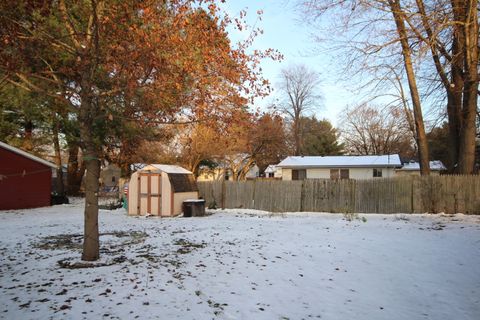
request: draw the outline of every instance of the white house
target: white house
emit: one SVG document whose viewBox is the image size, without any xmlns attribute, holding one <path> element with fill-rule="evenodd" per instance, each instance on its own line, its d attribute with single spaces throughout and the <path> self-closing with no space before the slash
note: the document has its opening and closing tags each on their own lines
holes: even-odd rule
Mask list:
<svg viewBox="0 0 480 320">
<path fill-rule="evenodd" d="M 265 169 L 264 173 L 266 178 L 272 178 L 281 179 L 282 177 L 282 169 L 275 165 L 270 165 Z"/>
<path fill-rule="evenodd" d="M 420 175 L 420 166 L 419 162 L 407 162 L 409 163 L 404 163 L 402 168 L 396 170 L 396 175 L 399 176 Z M 447 170 L 446 169 L 446 168 L 442 162 L 438 160 L 434 161 L 430 161 L 429 163 L 430 169 L 430 174 L 433 175 L 439 175 L 441 171 Z"/>
<path fill-rule="evenodd" d="M 398 154 L 393 155 L 369 156 L 294 156 L 288 157 L 279 163 L 276 167 L 281 168 L 282 174 L 282 180 L 324 179 L 370 179 L 378 177 L 382 177 L 386 178 L 395 176 L 395 170 L 403 167 Z"/>
</svg>

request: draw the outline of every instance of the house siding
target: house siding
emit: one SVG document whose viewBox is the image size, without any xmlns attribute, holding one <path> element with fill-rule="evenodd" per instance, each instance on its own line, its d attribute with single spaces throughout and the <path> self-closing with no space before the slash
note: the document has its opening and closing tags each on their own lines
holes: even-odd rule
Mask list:
<svg viewBox="0 0 480 320">
<path fill-rule="evenodd" d="M 358 180 L 369 179 L 373 179 L 373 168 L 334 168 L 337 169 L 349 169 L 349 178 Z M 306 170 L 307 179 L 330 179 L 330 168 L 310 168 Z M 382 168 L 382 177 L 384 178 L 395 177 L 395 170 L 392 168 Z M 292 180 L 292 169 L 282 168 L 282 180 L 288 181 Z"/>
<path fill-rule="evenodd" d="M 291 181 L 292 179 L 292 169 L 288 169 L 282 168 L 282 180 Z"/>
<path fill-rule="evenodd" d="M 50 205 L 51 190 L 52 168 L 48 166 L 28 158 L 6 149 L 0 147 L 0 176 L 4 176 L 0 181 L 0 210 L 30 208 L 41 207 Z"/>
</svg>

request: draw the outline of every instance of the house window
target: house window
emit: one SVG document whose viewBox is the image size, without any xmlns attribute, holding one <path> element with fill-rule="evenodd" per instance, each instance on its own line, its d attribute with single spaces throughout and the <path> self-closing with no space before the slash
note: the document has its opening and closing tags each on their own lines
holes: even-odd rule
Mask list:
<svg viewBox="0 0 480 320">
<path fill-rule="evenodd" d="M 330 169 L 330 179 L 336 180 L 341 179 L 349 179 L 349 169 Z"/>
<path fill-rule="evenodd" d="M 382 177 L 382 169 L 378 169 L 374 168 L 373 171 L 373 177 Z"/>
<path fill-rule="evenodd" d="M 116 177 L 114 176 L 112 176 L 112 183 L 115 183 L 116 181 Z"/>
<path fill-rule="evenodd" d="M 306 179 L 306 169 L 301 169 L 297 170 L 292 170 L 292 180 L 302 180 Z"/>
<path fill-rule="evenodd" d="M 330 179 L 335 180 L 336 180 L 340 178 L 339 174 L 339 170 L 337 169 L 330 169 Z"/>
<path fill-rule="evenodd" d="M 274 177 L 274 173 L 270 172 L 269 174 L 268 172 L 268 176 L 269 178 L 273 178 Z"/>
</svg>

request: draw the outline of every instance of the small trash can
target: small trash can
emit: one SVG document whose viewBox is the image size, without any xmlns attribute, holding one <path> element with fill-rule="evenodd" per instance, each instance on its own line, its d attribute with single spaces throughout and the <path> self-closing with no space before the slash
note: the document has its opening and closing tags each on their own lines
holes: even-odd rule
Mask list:
<svg viewBox="0 0 480 320">
<path fill-rule="evenodd" d="M 185 217 L 189 217 L 204 216 L 205 214 L 205 200 L 203 199 L 191 199 L 183 201 L 183 216 Z"/>
</svg>

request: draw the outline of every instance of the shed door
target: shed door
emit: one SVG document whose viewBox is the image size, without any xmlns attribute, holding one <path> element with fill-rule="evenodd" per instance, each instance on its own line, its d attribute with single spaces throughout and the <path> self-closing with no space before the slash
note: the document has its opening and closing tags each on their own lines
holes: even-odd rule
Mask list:
<svg viewBox="0 0 480 320">
<path fill-rule="evenodd" d="M 138 202 L 139 214 L 142 215 L 150 214 L 155 215 L 161 215 L 161 173 L 140 172 L 138 178 Z"/>
</svg>

